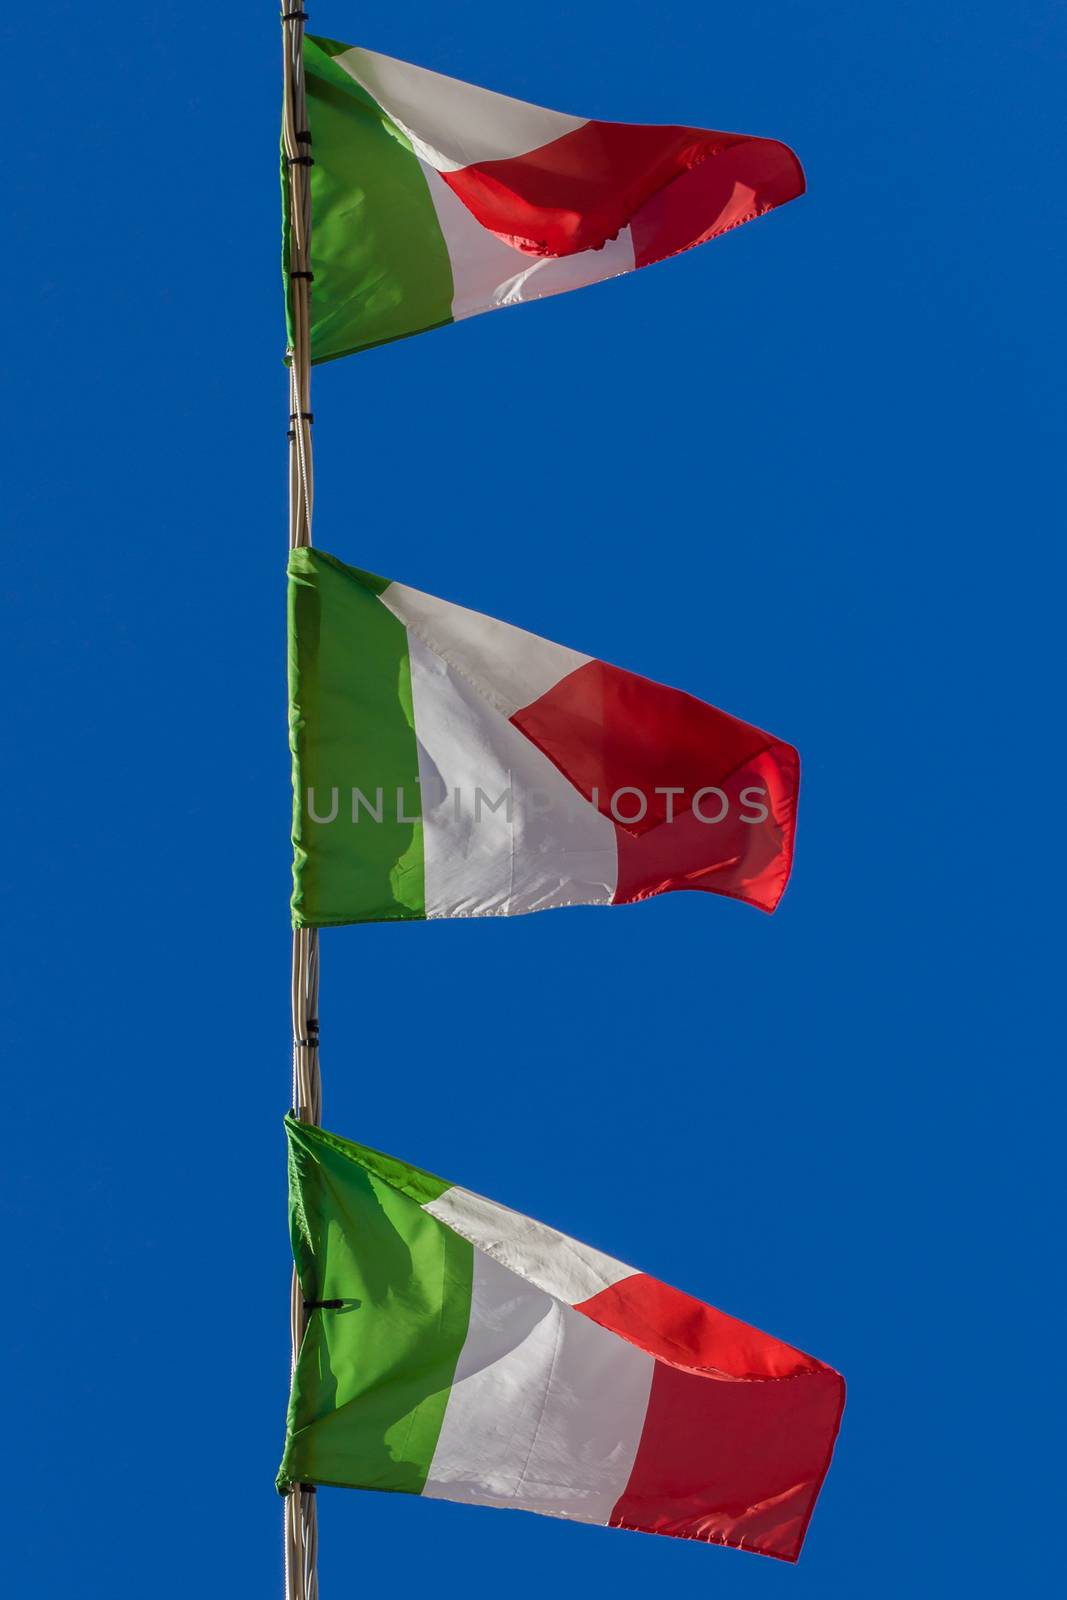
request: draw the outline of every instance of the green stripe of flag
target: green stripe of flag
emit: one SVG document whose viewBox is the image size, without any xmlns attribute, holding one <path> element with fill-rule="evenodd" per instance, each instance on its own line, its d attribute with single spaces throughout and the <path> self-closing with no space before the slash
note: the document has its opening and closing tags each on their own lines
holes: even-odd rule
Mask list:
<svg viewBox="0 0 1067 1600">
<path fill-rule="evenodd" d="M 409 140 L 363 88 L 331 59 L 348 47 L 333 41 L 305 38 L 304 52 L 308 113 L 315 165 L 310 169 L 313 219 L 311 325 L 312 360 L 318 362 L 452 322 L 453 270 L 427 183 Z"/>
<path fill-rule="evenodd" d="M 298 549 L 289 554 L 289 654 L 290 740 L 293 758 L 294 925 L 324 926 L 350 922 L 352 905 L 367 909 L 362 920 L 418 919 L 426 915 L 422 825 L 421 818 L 418 760 L 406 629 L 376 597 L 382 583 L 313 549 Z M 353 790 L 359 790 L 382 814 L 378 822 L 362 808 L 357 822 L 352 819 Z"/>
<path fill-rule="evenodd" d="M 425 1486 L 469 1321 L 473 1272 L 473 1247 L 423 1209 L 416 1194 L 433 1200 L 448 1184 L 287 1117 L 290 1160 L 290 1221 L 295 1257 L 305 1298 L 344 1301 L 343 1309 L 311 1313 L 296 1368 L 289 1410 L 286 1451 L 277 1480 L 283 1493 L 292 1482 L 349 1485 L 419 1494 Z M 361 1161 L 363 1153 L 412 1192 L 403 1193 Z"/>
<path fill-rule="evenodd" d="M 343 1163 L 353 1163 L 363 1168 L 373 1179 L 380 1179 L 421 1206 L 431 1204 L 455 1186 L 450 1182 L 402 1160 L 346 1139 L 318 1127 L 300 1123 L 289 1115 L 287 1125 L 292 1122 L 292 1133 L 302 1148 L 321 1151 L 328 1149 L 334 1151 L 343 1160 L 339 1170 L 347 1174 L 350 1168 Z"/>
</svg>

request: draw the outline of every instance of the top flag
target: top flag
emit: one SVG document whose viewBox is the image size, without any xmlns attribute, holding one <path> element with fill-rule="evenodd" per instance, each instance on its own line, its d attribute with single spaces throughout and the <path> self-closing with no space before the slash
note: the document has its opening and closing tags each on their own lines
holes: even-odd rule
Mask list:
<svg viewBox="0 0 1067 1600">
<path fill-rule="evenodd" d="M 312 361 L 321 362 L 484 312 L 591 284 L 674 255 L 771 210 L 804 192 L 804 173 L 791 149 L 774 140 L 686 127 L 601 122 L 551 111 L 360 48 L 307 36 L 304 47 L 308 116 L 312 141 Z"/>
</svg>

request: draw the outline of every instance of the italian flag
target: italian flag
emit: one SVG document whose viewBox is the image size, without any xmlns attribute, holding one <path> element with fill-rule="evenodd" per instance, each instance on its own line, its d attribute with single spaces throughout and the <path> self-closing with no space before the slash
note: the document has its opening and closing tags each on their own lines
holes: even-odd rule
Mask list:
<svg viewBox="0 0 1067 1600">
<path fill-rule="evenodd" d="M 288 1117 L 292 1245 L 308 1319 L 294 1374 L 279 1489 L 302 1483 L 382 1490 L 536 1512 L 583 1522 L 726 1544 L 791 1561 L 797 1558 L 832 1452 L 844 1401 L 844 1380 L 818 1360 L 539 1222 L 404 1163 Z"/>
<path fill-rule="evenodd" d="M 357 47 L 307 36 L 304 61 L 312 152 L 312 360 L 323 361 L 501 307 L 580 287 L 653 263 L 709 240 L 803 193 L 804 175 L 795 154 L 778 141 L 689 127 L 638 125 L 584 119 L 535 106 Z"/>
<path fill-rule="evenodd" d="M 294 920 L 298 926 L 444 917 L 506 916 L 566 905 L 630 903 L 682 888 L 721 894 L 772 912 L 785 889 L 792 859 L 799 770 L 797 751 L 777 738 L 693 697 L 492 618 L 349 566 L 317 549 L 297 549 L 289 561 L 290 721 L 294 791 Z"/>
</svg>

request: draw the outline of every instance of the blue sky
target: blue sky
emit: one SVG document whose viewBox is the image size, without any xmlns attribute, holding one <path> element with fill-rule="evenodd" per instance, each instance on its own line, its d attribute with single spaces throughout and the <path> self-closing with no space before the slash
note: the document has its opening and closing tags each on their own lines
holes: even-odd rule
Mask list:
<svg viewBox="0 0 1067 1600">
<path fill-rule="evenodd" d="M 845 1372 L 851 1393 L 836 1459 L 797 1569 L 737 1553 L 432 1502 L 334 1492 L 321 1495 L 323 1600 L 360 1592 L 642 1595 L 681 1587 L 743 1599 L 1045 1592 L 1059 1567 L 1059 1444 L 1045 1391 L 1061 1360 L 1046 1279 L 1059 1131 L 1056 860 L 1061 786 L 1052 648 L 1061 627 L 1059 590 L 1063 341 L 1062 6 L 911 0 L 890 4 L 593 0 L 539 9 L 311 0 L 312 29 L 579 114 L 747 130 L 787 139 L 806 163 L 808 197 L 700 251 L 607 285 L 341 361 L 316 373 L 317 543 L 338 555 L 682 687 L 796 743 L 805 763 L 796 874 L 775 918 L 706 895 L 498 922 L 333 930 L 322 941 L 326 1125 L 499 1197 L 811 1351 Z M 285 418 L 277 179 L 278 23 L 267 3 L 149 11 L 42 2 L 6 20 L 8 215 L 7 561 L 8 1048 L 6 1401 L 12 1586 L 81 1597 L 280 1592 L 280 1505 L 274 1493 L 289 1366 L 282 1114 L 288 1103 L 288 775 L 284 686 Z"/>
</svg>

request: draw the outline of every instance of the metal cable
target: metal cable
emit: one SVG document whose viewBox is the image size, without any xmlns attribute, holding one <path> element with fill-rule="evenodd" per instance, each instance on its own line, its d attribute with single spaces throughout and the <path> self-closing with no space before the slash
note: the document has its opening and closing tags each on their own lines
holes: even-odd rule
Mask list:
<svg viewBox="0 0 1067 1600">
<path fill-rule="evenodd" d="M 283 110 L 283 149 L 286 160 L 289 204 L 288 283 L 292 344 L 289 354 L 289 549 L 311 545 L 313 490 L 310 389 L 311 197 L 306 141 L 307 115 L 303 65 L 304 14 L 288 0 L 282 0 Z M 321 1117 L 321 1084 L 318 1043 L 318 994 L 319 950 L 317 929 L 294 929 L 292 952 L 292 1014 L 293 1036 L 292 1103 L 294 1114 L 303 1122 L 318 1123 Z M 295 1484 L 286 1497 L 284 1512 L 284 1567 L 286 1600 L 318 1600 L 316 1495 Z M 306 1323 L 302 1294 L 295 1270 L 291 1282 L 291 1374 L 295 1366 Z"/>
</svg>

